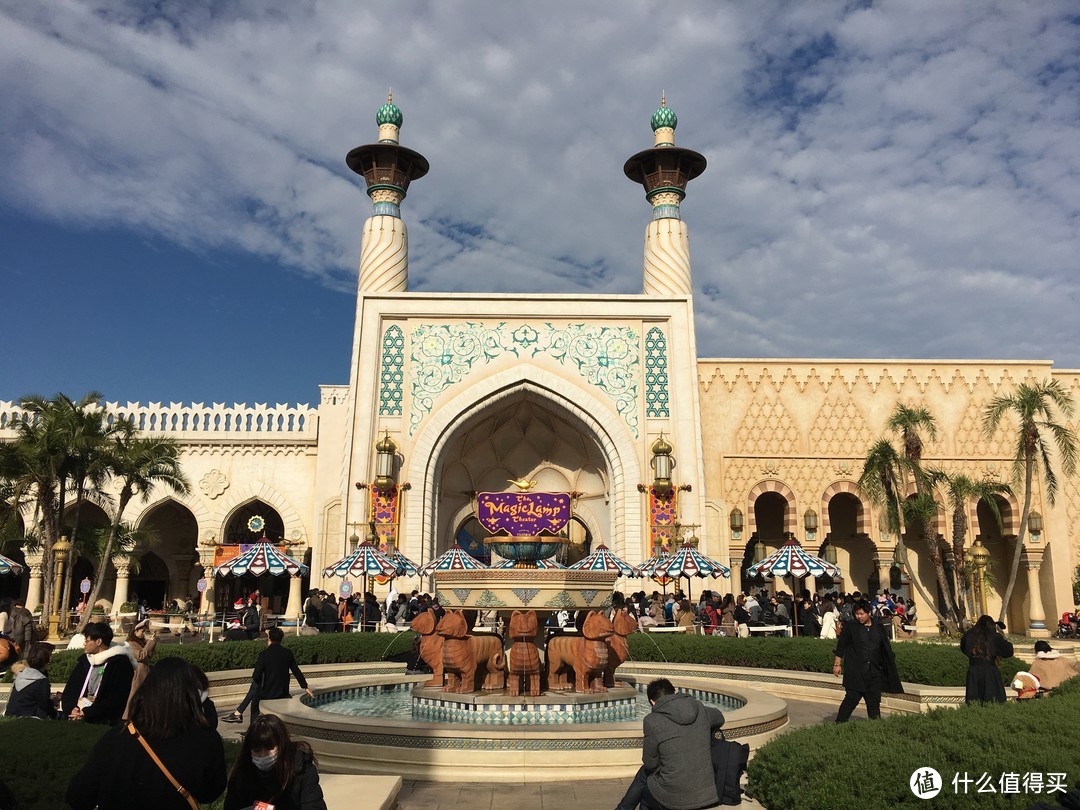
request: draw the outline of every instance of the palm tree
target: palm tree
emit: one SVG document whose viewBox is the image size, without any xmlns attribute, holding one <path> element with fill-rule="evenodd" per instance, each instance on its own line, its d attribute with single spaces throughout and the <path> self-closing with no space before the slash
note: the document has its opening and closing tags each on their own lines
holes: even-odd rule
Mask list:
<svg viewBox="0 0 1080 810">
<path fill-rule="evenodd" d="M 181 469 L 179 461 L 179 445 L 171 437 L 137 436 L 133 423 L 127 419 L 120 419 L 113 437 L 109 465 L 112 474 L 121 484 L 111 525 L 99 559 L 98 570 L 102 574 L 97 577 L 88 600 L 91 606 L 97 601 L 104 578 L 103 574 L 111 559 L 113 549 L 121 532 L 124 512 L 132 499 L 138 495 L 145 502 L 154 486 L 160 486 L 176 494 L 186 494 L 189 490 L 189 484 Z M 78 632 L 82 631 L 91 615 L 87 611 L 79 623 Z"/>
<path fill-rule="evenodd" d="M 1011 495 L 1012 491 L 1009 485 L 986 480 L 976 482 L 964 474 L 949 474 L 941 470 L 928 470 L 929 479 L 944 486 L 952 512 L 952 547 L 954 559 L 954 585 L 961 616 L 973 621 L 977 610 L 973 602 L 967 603 L 964 596 L 968 590 L 965 584 L 968 568 L 966 556 L 967 508 L 971 501 L 986 503 L 1000 527 L 1002 522 L 997 495 Z"/>
<path fill-rule="evenodd" d="M 905 527 L 920 520 L 927 500 L 918 496 L 913 499 L 903 498 L 911 472 L 911 462 L 907 455 L 899 453 L 888 439 L 881 439 L 869 450 L 858 484 L 859 488 L 883 515 L 885 531 L 897 537 L 897 548 L 901 563 L 908 572 L 910 581 L 941 622 L 946 623 L 946 618 L 912 571 L 904 538 Z M 937 511 L 935 503 L 930 518 Z"/>
<path fill-rule="evenodd" d="M 68 454 L 64 468 L 69 491 L 73 493 L 72 522 L 69 531 L 74 546 L 64 582 L 58 586 L 63 588 L 61 602 L 65 607 L 69 604 L 76 549 L 81 549 L 80 521 L 83 504 L 92 493 L 98 503 L 104 499 L 101 489 L 109 475 L 107 442 L 117 428 L 109 420 L 102 404 L 102 395 L 96 392 L 90 392 L 77 403 L 60 393 L 54 399 L 67 440 Z"/>
<path fill-rule="evenodd" d="M 1059 380 L 1053 379 L 1039 383 L 1020 383 L 1012 394 L 995 396 L 985 410 L 983 420 L 984 433 L 988 438 L 993 436 L 1002 420 L 1008 414 L 1014 414 L 1019 420 L 1016 452 L 1014 458 L 1014 479 L 1019 481 L 1022 474 L 1024 483 L 1024 502 L 1008 581 L 998 621 L 1004 622 L 1017 578 L 1029 516 L 1032 497 L 1032 484 L 1037 469 L 1044 480 L 1047 501 L 1054 506 L 1058 482 L 1050 454 L 1051 446 L 1056 447 L 1064 473 L 1070 476 L 1075 473 L 1077 461 L 1077 437 L 1073 430 L 1055 421 L 1054 408 L 1066 419 L 1073 417 L 1075 407 L 1072 397 Z"/>
<path fill-rule="evenodd" d="M 888 429 L 900 435 L 908 470 L 915 485 L 918 503 L 908 506 L 918 513 L 910 516 L 922 518 L 908 522 L 907 526 L 920 525 L 930 558 L 934 568 L 945 609 L 945 625 L 951 631 L 959 626 L 959 612 L 944 564 L 941 543 L 934 528 L 937 514 L 936 502 L 930 509 L 933 499 L 933 483 L 921 465 L 924 448 L 923 434 L 933 442 L 937 437 L 936 423 L 930 411 L 923 407 L 911 407 L 898 402 L 886 425 Z"/>
<path fill-rule="evenodd" d="M 62 531 L 62 520 L 68 489 L 71 449 L 71 425 L 68 416 L 73 409 L 88 408 L 101 398 L 93 391 L 77 403 L 60 394 L 49 400 L 36 394 L 19 399 L 23 414 L 16 426 L 16 438 L 3 446 L 3 457 L 0 463 L 15 509 L 31 501 L 34 507 L 34 517 L 27 531 L 27 537 L 41 546 L 43 557 L 43 592 L 45 611 L 52 605 L 55 586 L 52 558 L 52 550 Z"/>
</svg>

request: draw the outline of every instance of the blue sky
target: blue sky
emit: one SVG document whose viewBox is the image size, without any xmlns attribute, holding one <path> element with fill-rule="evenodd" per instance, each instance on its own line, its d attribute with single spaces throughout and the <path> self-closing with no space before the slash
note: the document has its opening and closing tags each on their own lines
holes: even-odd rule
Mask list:
<svg viewBox="0 0 1080 810">
<path fill-rule="evenodd" d="M 705 357 L 899 357 L 1052 359 L 1060 367 L 1080 367 L 1080 273 L 1080 27 L 1075 2 L 712 3 L 594 5 L 565 2 L 543 4 L 290 2 L 0 2 L 0 275 L 8 349 L 0 354 L 0 399 L 95 388 L 120 401 L 318 402 L 318 385 L 347 382 L 360 228 L 371 204 L 343 162 L 349 148 L 375 139 L 374 114 L 390 85 L 406 118 L 401 141 L 429 157 L 432 172 L 413 186 L 402 212 L 410 230 L 410 287 L 422 291 L 639 292 L 647 203 L 620 171 L 626 157 L 652 144 L 648 121 L 663 89 L 679 117 L 676 141 L 706 154 L 710 169 L 692 184 L 682 211 L 690 227 L 700 354 Z"/>
</svg>

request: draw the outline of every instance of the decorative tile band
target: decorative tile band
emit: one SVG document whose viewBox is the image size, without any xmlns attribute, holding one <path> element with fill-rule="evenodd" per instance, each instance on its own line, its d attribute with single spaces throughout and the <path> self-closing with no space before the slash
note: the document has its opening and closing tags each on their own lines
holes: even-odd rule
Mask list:
<svg viewBox="0 0 1080 810">
<path fill-rule="evenodd" d="M 382 341 L 379 400 L 379 416 L 398 416 L 402 415 L 404 351 L 404 333 L 398 325 L 391 325 L 385 330 Z"/>
<path fill-rule="evenodd" d="M 638 333 L 626 326 L 602 326 L 580 323 L 557 327 L 551 323 L 514 326 L 503 322 L 490 326 L 476 321 L 456 324 L 425 324 L 414 328 L 411 337 L 410 371 L 411 401 L 409 434 L 413 435 L 434 406 L 435 398 L 467 377 L 476 366 L 484 365 L 508 354 L 519 358 L 543 355 L 575 370 L 588 383 L 604 392 L 612 401 L 634 437 L 638 438 L 638 407 L 640 350 Z"/>
<path fill-rule="evenodd" d="M 670 417 L 668 385 L 669 378 L 668 373 L 667 344 L 666 337 L 660 328 L 652 327 L 646 335 L 644 344 L 645 350 L 645 395 L 646 415 L 651 418 Z"/>
</svg>

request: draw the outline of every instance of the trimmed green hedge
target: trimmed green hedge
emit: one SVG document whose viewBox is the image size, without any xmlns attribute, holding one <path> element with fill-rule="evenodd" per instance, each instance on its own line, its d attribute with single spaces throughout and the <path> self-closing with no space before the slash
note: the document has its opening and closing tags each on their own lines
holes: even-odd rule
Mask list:
<svg viewBox="0 0 1080 810">
<path fill-rule="evenodd" d="M 6 752 L 0 778 L 17 799 L 20 810 L 53 810 L 67 806 L 64 799 L 69 782 L 86 761 L 95 742 L 108 730 L 107 726 L 61 721 L 42 721 L 27 719 L 0 717 L 0 751 Z M 224 744 L 227 764 L 230 769 L 240 750 L 240 742 L 226 740 Z M 208 808 L 221 808 L 223 804 L 222 796 Z"/>
<path fill-rule="evenodd" d="M 895 715 L 876 722 L 858 721 L 840 725 L 828 724 L 791 731 L 762 746 L 749 764 L 749 791 L 770 810 L 842 807 L 879 808 L 888 807 L 981 808 L 1025 808 L 1040 801 L 1053 802 L 1060 794 L 1023 793 L 1023 775 L 1031 773 L 1064 773 L 1068 788 L 1080 777 L 1080 747 L 1074 744 L 1076 729 L 1080 727 L 1080 678 L 1062 685 L 1053 695 L 1036 700 L 936 710 L 922 715 Z M 1020 774 L 1020 795 L 977 793 L 977 784 L 970 784 L 968 794 L 954 792 L 953 776 L 966 773 L 973 780 L 989 774 L 997 789 L 1002 773 Z M 908 785 L 913 772 L 929 767 L 940 772 L 944 788 L 931 800 L 916 797 Z"/>
<path fill-rule="evenodd" d="M 686 664 L 690 663 L 831 673 L 834 657 L 835 641 L 809 638 L 751 638 L 747 639 L 673 634 L 635 634 L 628 637 L 631 660 Z M 968 660 L 957 645 L 927 645 L 906 643 L 893 645 L 901 681 L 932 686 L 965 686 Z M 1027 664 L 1014 657 L 1002 661 L 1002 676 L 1008 681 Z"/>
<path fill-rule="evenodd" d="M 300 666 L 319 664 L 379 661 L 411 649 L 414 634 L 406 633 L 393 636 L 382 633 L 334 633 L 309 636 L 286 636 L 283 644 L 292 650 Z M 152 660 L 172 656 L 184 658 L 207 672 L 237 669 L 252 669 L 259 653 L 266 648 L 266 640 L 236 641 L 209 644 L 196 643 L 159 645 Z M 73 650 L 55 653 L 50 667 L 50 680 L 54 683 L 66 682 L 81 651 Z"/>
</svg>

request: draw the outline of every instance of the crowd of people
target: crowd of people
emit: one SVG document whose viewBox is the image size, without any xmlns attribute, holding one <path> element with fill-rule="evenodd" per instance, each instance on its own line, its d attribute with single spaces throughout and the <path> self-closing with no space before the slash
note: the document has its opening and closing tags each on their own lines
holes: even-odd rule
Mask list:
<svg viewBox="0 0 1080 810">
<path fill-rule="evenodd" d="M 843 622 L 853 621 L 853 604 L 868 598 L 873 619 L 892 625 L 893 637 L 910 637 L 916 618 L 914 602 L 885 590 L 873 598 L 856 591 L 850 595 L 842 592 L 812 593 L 805 589 L 795 596 L 782 592 L 774 593 L 745 591 L 736 595 L 703 590 L 696 602 L 689 600 L 681 590 L 662 595 L 657 590 L 648 595 L 643 591 L 632 594 L 621 602 L 643 629 L 658 626 L 700 627 L 706 635 L 748 637 L 754 627 L 790 628 L 795 635 L 835 639 Z"/>
<path fill-rule="evenodd" d="M 157 642 L 146 620 L 136 623 L 122 642 L 116 639 L 107 621 L 90 621 L 82 635 L 82 650 L 61 692 L 51 691 L 49 672 L 54 646 L 22 634 L 12 645 L 19 660 L 3 662 L 16 673 L 4 714 L 8 717 L 87 723 L 108 726 L 67 787 L 66 802 L 76 810 L 143 807 L 195 809 L 224 795 L 224 807 L 233 810 L 271 805 L 277 810 L 326 810 L 314 754 L 306 743 L 292 740 L 279 718 L 259 714 L 259 700 L 288 697 L 290 672 L 309 695 L 313 695 L 291 652 L 282 646 L 283 632 L 279 627 L 267 630 L 267 648 L 258 656 L 245 706 L 251 704 L 253 717 L 234 767 L 227 771 L 223 741 L 218 731 L 219 713 L 209 695 L 210 681 L 202 670 L 182 658 L 169 656 L 154 661 Z M 6 628 L 21 628 L 16 606 L 6 606 Z"/>
</svg>

